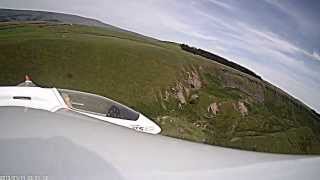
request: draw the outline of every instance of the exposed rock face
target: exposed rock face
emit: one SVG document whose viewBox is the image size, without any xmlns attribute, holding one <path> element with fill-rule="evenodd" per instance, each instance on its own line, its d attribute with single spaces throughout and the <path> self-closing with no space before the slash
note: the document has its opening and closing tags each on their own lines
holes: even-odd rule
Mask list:
<svg viewBox="0 0 320 180">
<path fill-rule="evenodd" d="M 190 97 L 191 91 L 192 90 L 186 87 L 184 87 L 185 96 L 186 98 Z"/>
<path fill-rule="evenodd" d="M 223 75 L 219 77 L 223 78 L 222 79 L 223 86 L 226 87 L 237 89 L 238 89 L 243 92 L 252 97 L 255 101 L 260 102 L 258 103 L 264 102 L 264 89 L 265 89 L 263 85 L 260 81 L 261 80 L 251 79 L 249 78 L 244 76 L 240 76 L 235 74 L 233 74 L 227 71 L 223 71 Z"/>
<path fill-rule="evenodd" d="M 181 104 L 186 104 L 186 99 L 184 95 L 184 88 L 182 83 L 178 82 L 175 89 L 176 91 L 176 97 L 180 103 Z"/>
<path fill-rule="evenodd" d="M 190 97 L 189 102 L 191 104 L 195 104 L 199 98 L 199 95 L 198 94 L 194 94 Z"/>
<path fill-rule="evenodd" d="M 187 83 L 192 89 L 197 90 L 201 89 L 202 85 L 202 84 L 199 73 L 194 69 L 195 70 L 193 70 L 190 72 L 186 72 L 188 76 Z"/>
<path fill-rule="evenodd" d="M 214 115 L 218 115 L 216 114 L 220 111 L 217 103 L 215 102 L 211 104 L 210 104 L 207 110 L 208 110 L 209 113 L 213 113 Z"/>
<path fill-rule="evenodd" d="M 189 70 L 183 69 L 184 77 L 185 78 L 178 81 L 177 81 L 174 87 L 169 88 L 163 92 L 160 91 L 160 98 L 162 102 L 164 101 L 168 102 L 170 98 L 171 97 L 172 97 L 177 100 L 179 109 L 182 109 L 182 105 L 189 103 L 194 104 L 199 99 L 199 95 L 194 92 L 196 92 L 202 88 L 203 84 L 199 71 L 193 65 Z M 200 66 L 199 69 L 201 69 Z"/>
<path fill-rule="evenodd" d="M 248 110 L 244 103 L 244 102 L 239 101 L 238 104 L 237 110 L 241 113 L 242 116 L 244 116 L 248 115 Z"/>
</svg>

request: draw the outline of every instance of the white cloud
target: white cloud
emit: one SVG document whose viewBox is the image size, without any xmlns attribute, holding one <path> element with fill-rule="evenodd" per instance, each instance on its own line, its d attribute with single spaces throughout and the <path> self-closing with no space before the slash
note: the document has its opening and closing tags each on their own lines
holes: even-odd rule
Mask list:
<svg viewBox="0 0 320 180">
<path fill-rule="evenodd" d="M 224 1 L 216 0 L 206 0 L 220 7 L 231 10 L 234 8 L 232 5 L 228 4 Z"/>
<path fill-rule="evenodd" d="M 319 52 L 318 54 L 315 50 L 314 52 L 313 50 L 312 57 L 320 61 L 320 57 Z"/>
</svg>

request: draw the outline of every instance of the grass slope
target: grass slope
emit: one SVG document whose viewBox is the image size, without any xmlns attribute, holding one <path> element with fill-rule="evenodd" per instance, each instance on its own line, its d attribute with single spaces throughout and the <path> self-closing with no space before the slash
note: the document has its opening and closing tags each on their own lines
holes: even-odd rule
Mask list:
<svg viewBox="0 0 320 180">
<path fill-rule="evenodd" d="M 53 86 L 90 92 L 106 96 L 132 107 L 148 116 L 159 124 L 163 130 L 164 135 L 200 142 L 257 151 L 288 153 L 320 153 L 320 120 L 319 116 L 301 103 L 273 86 L 261 80 L 254 78 L 225 66 L 183 51 L 177 43 L 167 43 L 122 31 L 77 25 L 68 25 L 38 22 L 31 23 L 0 23 L 0 85 L 15 85 L 22 80 L 25 74 L 30 74 L 35 82 L 43 86 Z M 220 110 L 215 114 L 207 109 L 214 102 Z M 200 81 L 201 86 L 195 88 L 190 81 Z M 241 104 L 248 110 L 244 114 L 241 110 Z"/>
</svg>

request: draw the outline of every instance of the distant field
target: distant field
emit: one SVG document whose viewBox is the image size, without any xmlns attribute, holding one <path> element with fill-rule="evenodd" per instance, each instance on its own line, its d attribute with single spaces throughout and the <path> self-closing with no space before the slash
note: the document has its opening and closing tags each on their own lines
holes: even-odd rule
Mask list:
<svg viewBox="0 0 320 180">
<path fill-rule="evenodd" d="M 178 44 L 161 42 L 154 39 L 138 36 L 133 33 L 95 27 L 76 25 L 35 22 L 31 23 L 0 23 L 0 85 L 14 85 L 23 80 L 24 74 L 29 74 L 38 85 L 49 86 L 91 92 L 111 98 L 129 106 L 145 114 L 159 124 L 163 130 L 162 134 L 194 141 L 249 150 L 286 153 L 320 153 L 320 117 L 298 101 L 283 93 L 278 89 L 258 79 L 207 59 L 183 51 Z"/>
</svg>

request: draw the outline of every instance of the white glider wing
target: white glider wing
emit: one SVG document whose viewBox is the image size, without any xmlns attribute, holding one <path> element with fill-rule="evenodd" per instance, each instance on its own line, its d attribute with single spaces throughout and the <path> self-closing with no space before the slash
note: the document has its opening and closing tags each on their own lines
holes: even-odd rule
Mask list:
<svg viewBox="0 0 320 180">
<path fill-rule="evenodd" d="M 301 156 L 260 153 L 236 150 L 189 142 L 162 136 L 136 132 L 126 128 L 93 118 L 68 110 L 62 110 L 54 112 L 20 107 L 0 107 L 0 175 L 34 175 L 45 176 L 49 179 L 70 180 L 80 180 L 84 179 L 99 180 L 103 179 L 132 180 L 148 180 L 152 179 L 167 180 L 191 180 L 198 179 L 205 180 L 220 179 L 229 180 L 233 179 L 254 180 L 258 179 L 267 180 L 274 179 L 281 180 L 285 179 L 296 180 L 306 179 L 311 180 L 318 180 L 320 176 L 320 156 Z"/>
</svg>

